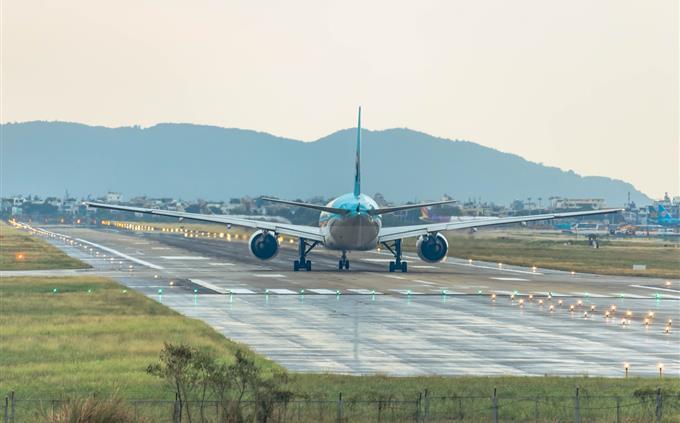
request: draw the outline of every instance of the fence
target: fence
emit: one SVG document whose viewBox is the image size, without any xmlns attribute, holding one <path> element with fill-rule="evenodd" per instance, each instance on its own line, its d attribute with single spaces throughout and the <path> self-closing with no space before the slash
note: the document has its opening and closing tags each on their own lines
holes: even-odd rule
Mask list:
<svg viewBox="0 0 680 423">
<path fill-rule="evenodd" d="M 680 422 L 680 394 L 663 394 L 659 388 L 654 392 L 622 396 L 583 395 L 577 388 L 573 396 L 510 397 L 493 394 L 489 396 L 435 396 L 426 391 L 409 400 L 391 398 L 373 399 L 344 399 L 341 393 L 335 400 L 296 399 L 284 402 L 273 402 L 265 413 L 252 401 L 235 402 L 199 401 L 180 402 L 171 400 L 127 400 L 126 404 L 136 418 L 148 421 L 173 423 L 188 422 L 212 423 L 241 421 L 246 422 L 408 422 L 526 422 Z M 3 407 L 3 423 L 49 421 L 49 416 L 68 403 L 67 399 L 19 399 L 12 393 L 5 397 Z"/>
</svg>

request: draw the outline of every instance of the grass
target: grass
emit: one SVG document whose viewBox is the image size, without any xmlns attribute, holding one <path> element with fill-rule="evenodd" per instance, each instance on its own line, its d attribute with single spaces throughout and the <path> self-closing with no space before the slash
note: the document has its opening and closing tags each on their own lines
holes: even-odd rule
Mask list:
<svg viewBox="0 0 680 423">
<path fill-rule="evenodd" d="M 45 242 L 0 221 L 0 270 L 34 270 L 57 269 L 73 269 L 88 268 L 90 266 L 67 255 L 60 250 Z"/>
<path fill-rule="evenodd" d="M 96 277 L 52 277 L 5 277 L 0 280 L 0 367 L 0 392 L 16 391 L 21 398 L 49 398 L 95 392 L 110 393 L 118 391 L 127 398 L 161 398 L 167 395 L 165 387 L 155 378 L 145 374 L 145 367 L 156 360 L 164 342 L 185 343 L 208 350 L 225 357 L 231 357 L 237 348 L 246 348 L 225 338 L 201 321 L 187 318 L 133 290 L 124 290 L 122 286 L 108 279 Z M 271 362 L 258 357 L 258 364 L 265 368 L 277 367 Z"/>
<path fill-rule="evenodd" d="M 656 239 L 601 239 L 599 249 L 590 248 L 586 239 L 575 239 L 574 235 L 569 236 L 525 230 L 526 231 L 496 231 L 480 232 L 473 235 L 451 232 L 446 235 L 449 241 L 449 256 L 477 260 L 525 266 L 610 275 L 642 276 L 664 278 L 680 278 L 680 244 Z M 633 264 L 646 264 L 646 270 L 633 270 Z M 407 244 L 412 249 L 414 244 L 412 240 Z"/>
</svg>

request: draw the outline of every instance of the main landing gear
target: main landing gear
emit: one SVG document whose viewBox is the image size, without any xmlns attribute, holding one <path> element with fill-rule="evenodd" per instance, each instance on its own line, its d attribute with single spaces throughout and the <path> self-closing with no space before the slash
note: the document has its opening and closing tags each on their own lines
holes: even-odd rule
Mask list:
<svg viewBox="0 0 680 423">
<path fill-rule="evenodd" d="M 382 242 L 381 244 L 392 253 L 395 257 L 395 261 L 390 261 L 389 266 L 389 272 L 395 272 L 396 270 L 400 270 L 404 273 L 407 272 L 407 262 L 401 260 L 402 254 L 401 243 L 401 239 L 398 239 L 391 242 Z"/>
<path fill-rule="evenodd" d="M 348 259 L 347 260 L 347 255 L 345 250 L 343 250 L 342 255 L 338 263 L 338 269 L 341 270 L 349 270 L 350 266 L 350 263 Z"/>
<path fill-rule="evenodd" d="M 306 259 L 306 255 L 320 242 L 316 241 L 310 242 L 303 238 L 299 238 L 299 253 L 300 259 L 294 261 L 293 270 L 298 271 L 302 269 L 307 271 L 311 271 L 311 261 Z"/>
</svg>

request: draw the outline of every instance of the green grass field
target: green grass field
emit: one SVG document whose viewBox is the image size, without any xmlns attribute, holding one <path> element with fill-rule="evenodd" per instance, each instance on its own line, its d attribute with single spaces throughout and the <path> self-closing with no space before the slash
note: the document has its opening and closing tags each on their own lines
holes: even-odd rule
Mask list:
<svg viewBox="0 0 680 423">
<path fill-rule="evenodd" d="M 88 265 L 76 259 L 70 257 L 58 249 L 45 242 L 0 221 L 0 270 L 32 270 L 55 269 L 69 269 L 88 268 Z"/>
<path fill-rule="evenodd" d="M 603 238 L 598 249 L 591 248 L 583 237 L 576 238 L 572 235 L 565 235 L 526 230 L 515 231 L 485 231 L 471 235 L 459 232 L 449 232 L 447 236 L 449 241 L 449 256 L 461 258 L 543 268 L 600 274 L 657 277 L 662 278 L 680 278 L 680 244 L 656 239 L 613 239 Z M 633 269 L 633 264 L 645 264 L 647 269 L 643 271 Z M 413 249 L 414 242 L 410 241 L 406 244 Z"/>
</svg>

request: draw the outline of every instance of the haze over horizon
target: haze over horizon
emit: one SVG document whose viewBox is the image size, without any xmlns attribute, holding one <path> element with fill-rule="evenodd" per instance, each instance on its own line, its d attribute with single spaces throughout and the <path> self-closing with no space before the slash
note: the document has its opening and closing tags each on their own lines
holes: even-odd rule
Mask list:
<svg viewBox="0 0 680 423">
<path fill-rule="evenodd" d="M 266 5 L 247 2 L 214 2 L 170 3 L 161 1 L 101 3 L 76 0 L 63 2 L 13 1 L 2 2 L 2 30 L 0 122 L 55 120 L 113 127 L 140 125 L 146 128 L 162 122 L 183 122 L 256 130 L 282 137 L 311 141 L 356 125 L 356 106 L 364 106 L 364 127 L 375 130 L 406 127 L 442 138 L 464 139 L 537 162 L 586 175 L 601 175 L 628 181 L 652 197 L 680 193 L 678 75 L 678 1 L 545 1 L 423 2 L 414 7 L 411 3 L 350 1 L 339 4 L 308 1 Z"/>
</svg>

